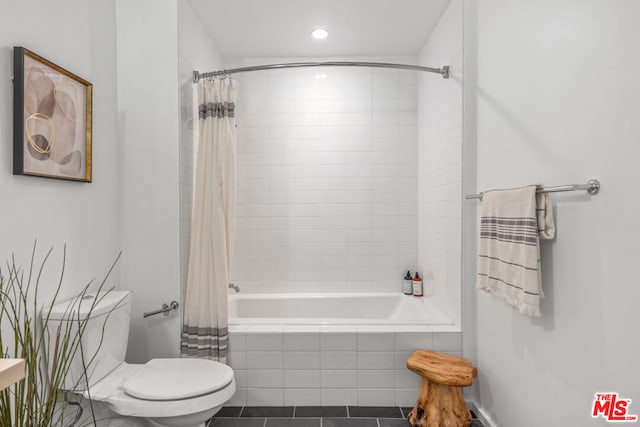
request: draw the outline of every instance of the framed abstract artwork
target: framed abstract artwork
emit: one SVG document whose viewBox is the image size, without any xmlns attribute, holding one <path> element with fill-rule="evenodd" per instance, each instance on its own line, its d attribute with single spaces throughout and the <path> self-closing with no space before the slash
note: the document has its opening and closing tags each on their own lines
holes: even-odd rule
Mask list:
<svg viewBox="0 0 640 427">
<path fill-rule="evenodd" d="M 92 84 L 36 54 L 22 47 L 14 47 L 14 139 L 13 170 L 14 175 L 29 175 L 86 182 L 91 182 L 92 177 L 91 156 L 92 138 Z"/>
</svg>

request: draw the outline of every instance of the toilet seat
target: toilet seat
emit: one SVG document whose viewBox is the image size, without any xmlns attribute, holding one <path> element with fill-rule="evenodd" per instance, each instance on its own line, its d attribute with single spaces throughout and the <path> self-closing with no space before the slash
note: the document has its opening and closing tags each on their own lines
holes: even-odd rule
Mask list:
<svg viewBox="0 0 640 427">
<path fill-rule="evenodd" d="M 160 418 L 177 417 L 194 414 L 221 407 L 234 395 L 236 390 L 235 381 L 231 381 L 233 382 L 223 389 L 216 392 L 192 398 L 168 401 L 156 401 L 133 398 L 120 390 L 108 399 L 104 401 L 112 411 L 120 415 L 145 418 L 152 418 L 156 419 Z"/>
<path fill-rule="evenodd" d="M 133 397 L 140 399 L 159 401 L 166 401 L 184 399 L 212 393 L 225 387 L 232 381 L 234 376 L 233 371 L 230 367 L 221 363 L 203 359 L 194 359 L 185 358 L 181 359 L 154 359 L 150 361 L 124 382 L 122 387 L 125 393 Z"/>
<path fill-rule="evenodd" d="M 149 418 L 175 417 L 192 414 L 221 406 L 233 396 L 236 390 L 235 381 L 231 372 L 231 381 L 214 391 L 192 397 L 161 400 L 153 400 L 134 397 L 126 392 L 123 386 L 129 379 L 133 379 L 146 365 L 131 365 L 123 363 L 88 390 L 83 393 L 84 397 L 107 404 L 111 410 L 120 415 Z M 156 367 L 163 365 L 161 364 L 153 363 L 150 372 Z M 202 360 L 206 363 L 217 364 L 217 362 Z M 155 359 L 147 363 L 148 364 L 156 360 L 162 361 L 164 359 Z M 177 360 L 192 360 L 190 359 L 173 359 Z M 214 382 L 220 385 L 220 380 Z"/>
</svg>

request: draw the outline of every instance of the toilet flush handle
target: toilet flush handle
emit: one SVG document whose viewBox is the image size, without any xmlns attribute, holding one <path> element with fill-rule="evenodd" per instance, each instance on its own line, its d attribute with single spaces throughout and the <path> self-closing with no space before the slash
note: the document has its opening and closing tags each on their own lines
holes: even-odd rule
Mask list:
<svg viewBox="0 0 640 427">
<path fill-rule="evenodd" d="M 168 316 L 170 311 L 175 310 L 179 308 L 179 303 L 176 301 L 172 301 L 169 305 L 165 303 L 164 303 L 160 309 L 153 311 L 144 313 L 143 316 L 145 318 L 156 315 L 161 313 L 165 316 Z"/>
</svg>

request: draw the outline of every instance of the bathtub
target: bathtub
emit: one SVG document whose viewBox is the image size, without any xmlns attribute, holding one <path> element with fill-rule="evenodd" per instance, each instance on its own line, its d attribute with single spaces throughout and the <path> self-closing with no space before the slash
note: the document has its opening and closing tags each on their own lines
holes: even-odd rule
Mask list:
<svg viewBox="0 0 640 427">
<path fill-rule="evenodd" d="M 408 296 L 400 293 L 334 293 L 304 294 L 242 294 L 230 295 L 229 308 L 230 325 L 370 325 L 393 326 L 396 331 L 402 330 L 402 326 L 407 326 L 410 330 L 415 331 L 421 328 L 425 331 L 451 330 L 452 321 L 429 302 L 429 298 Z"/>
<path fill-rule="evenodd" d="M 406 359 L 416 348 L 462 355 L 462 335 L 459 328 L 432 304 L 428 297 L 418 298 L 397 293 L 369 293 L 273 294 L 242 293 L 229 295 L 229 325 L 228 360 L 235 373 L 237 392 L 227 405 L 274 406 L 307 405 L 414 406 L 420 378 L 406 369 Z"/>
</svg>

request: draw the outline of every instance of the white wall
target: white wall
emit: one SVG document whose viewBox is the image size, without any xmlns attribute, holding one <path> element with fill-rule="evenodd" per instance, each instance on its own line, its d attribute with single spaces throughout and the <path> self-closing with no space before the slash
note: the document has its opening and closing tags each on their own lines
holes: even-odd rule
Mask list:
<svg viewBox="0 0 640 427">
<path fill-rule="evenodd" d="M 8 259 L 14 251 L 22 264 L 28 261 L 34 240 L 38 239 L 41 256 L 51 245 L 56 248 L 45 277 L 48 285 L 41 297 L 48 298 L 59 272 L 63 244 L 68 243 L 66 278 L 62 296 L 70 296 L 92 278 L 102 278 L 122 247 L 124 256 L 109 283 L 134 292 L 134 309 L 128 359 L 132 363 L 153 357 L 178 355 L 180 315 L 142 319 L 142 312 L 160 307 L 162 303 L 180 299 L 179 145 L 178 140 L 179 113 L 178 60 L 178 5 L 185 13 L 180 15 L 185 33 L 183 57 L 199 66 L 194 56 L 202 56 L 202 68 L 213 67 L 213 62 L 206 62 L 209 42 L 194 25 L 194 18 L 185 3 L 176 0 L 152 1 L 93 2 L 76 0 L 63 5 L 42 1 L 4 5 L 0 21 L 2 40 L 0 67 L 2 74 L 0 94 L 5 101 L 0 107 L 0 134 L 5 142 L 1 147 L 4 166 L 0 175 L 0 188 L 5 199 L 0 208 L 1 258 Z M 12 175 L 12 55 L 13 45 L 27 47 L 93 83 L 93 183 L 87 184 Z M 184 62 L 184 71 L 193 66 Z"/>
<path fill-rule="evenodd" d="M 56 249 L 43 278 L 40 298 L 43 303 L 51 298 L 60 272 L 63 245 L 67 242 L 67 259 L 64 284 L 61 297 L 70 297 L 92 278 L 102 279 L 119 252 L 119 160 L 120 146 L 117 139 L 116 90 L 115 1 L 74 0 L 66 2 L 34 1 L 27 2 L 4 2 L 0 16 L 0 139 L 0 193 L 2 197 L 0 204 L 0 259 L 3 265 L 15 252 L 19 264 L 24 266 L 29 261 L 34 240 L 38 240 L 38 255 L 40 259 L 51 246 Z M 13 118 L 12 101 L 13 46 L 24 46 L 93 83 L 93 183 L 82 183 L 25 176 L 12 176 Z M 116 269 L 109 282 L 110 286 L 118 285 L 119 273 Z"/>
<path fill-rule="evenodd" d="M 186 283 L 191 225 L 194 179 L 194 160 L 198 129 L 197 102 L 197 91 L 192 79 L 192 72 L 196 70 L 202 72 L 212 71 L 222 68 L 222 61 L 216 45 L 206 32 L 187 1 L 178 1 L 179 80 L 180 96 L 180 222 L 181 226 L 180 253 L 181 285 L 183 296 Z"/>
<path fill-rule="evenodd" d="M 471 194 L 477 192 L 477 93 L 476 89 L 477 77 L 477 3 L 473 0 L 463 0 L 463 120 L 462 129 L 463 133 L 462 154 L 462 195 Z M 478 220 L 477 203 L 467 201 L 463 198 L 462 209 L 462 234 L 463 238 L 462 253 L 462 300 L 463 356 L 477 366 L 477 293 L 474 286 L 476 274 L 477 246 Z M 476 402 L 478 401 L 477 384 L 476 380 L 472 386 L 465 388 L 464 392 L 467 399 Z"/>
<path fill-rule="evenodd" d="M 176 311 L 169 317 L 159 316 L 143 319 L 141 313 L 159 308 L 172 300 L 180 301 L 180 276 L 179 119 L 178 54 L 178 0 L 117 0 L 118 91 L 118 109 L 121 141 L 123 145 L 122 167 L 123 183 L 121 190 L 122 204 L 122 245 L 124 252 L 122 271 L 122 287 L 133 291 L 133 311 L 127 360 L 131 362 L 146 361 L 153 357 L 177 356 L 179 352 L 180 328 L 180 315 Z"/>
<path fill-rule="evenodd" d="M 493 418 L 496 426 L 588 426 L 605 424 L 589 417 L 595 392 L 616 391 L 633 401 L 630 408 L 632 414 L 640 414 L 640 345 L 635 332 L 640 321 L 637 263 L 640 258 L 640 229 L 637 218 L 640 202 L 638 196 L 640 145 L 640 79 L 640 27 L 636 24 L 640 13 L 640 3 L 634 0 L 532 1 L 509 2 L 490 0 L 478 2 L 477 31 L 478 57 L 478 189 L 515 186 L 541 182 L 548 185 L 586 182 L 590 177 L 602 180 L 602 192 L 592 197 L 583 192 L 553 195 L 558 238 L 542 245 L 543 289 L 545 293 L 539 320 L 527 318 L 485 293 L 478 294 L 477 317 L 477 359 L 481 407 Z"/>
<path fill-rule="evenodd" d="M 231 279 L 245 290 L 264 291 L 328 291 L 357 290 L 400 291 L 402 278 L 408 269 L 416 269 L 417 237 L 416 75 L 412 72 L 348 68 L 314 68 L 309 69 L 265 71 L 237 76 L 241 84 L 237 111 L 238 123 L 238 170 L 237 233 Z M 410 58 L 393 58 L 398 62 L 413 62 Z"/>
<path fill-rule="evenodd" d="M 454 0 L 450 4 L 419 54 L 419 64 L 432 67 L 450 66 L 451 77 L 446 80 L 435 74 L 421 73 L 418 80 L 418 162 L 419 166 L 418 179 L 419 208 L 418 223 L 419 232 L 418 251 L 418 266 L 424 277 L 425 293 L 430 295 L 434 303 L 459 326 L 461 322 L 461 195 L 462 171 L 462 54 L 463 0 Z"/>
</svg>

